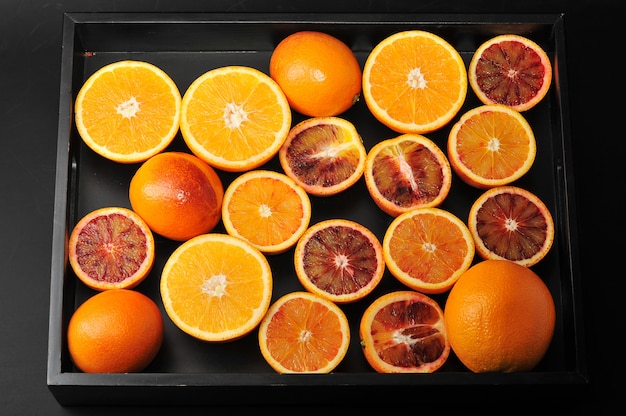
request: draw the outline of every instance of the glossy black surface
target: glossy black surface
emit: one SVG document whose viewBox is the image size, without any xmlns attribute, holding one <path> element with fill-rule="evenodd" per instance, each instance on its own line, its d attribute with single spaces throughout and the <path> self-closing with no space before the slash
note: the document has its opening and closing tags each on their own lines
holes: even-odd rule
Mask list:
<svg viewBox="0 0 626 416">
<path fill-rule="evenodd" d="M 552 389 L 510 387 L 482 388 L 462 392 L 458 389 L 412 387 L 406 388 L 367 386 L 360 395 L 349 394 L 340 386 L 327 389 L 327 395 L 356 409 L 364 409 L 370 394 L 385 394 L 395 403 L 398 390 L 401 399 L 430 408 L 434 406 L 506 410 L 513 401 L 515 408 L 542 408 L 540 401 L 562 409 L 594 410 L 601 413 L 617 400 L 617 378 L 621 369 L 616 335 L 623 326 L 618 320 L 619 292 L 613 288 L 620 276 L 608 268 L 617 266 L 618 250 L 601 239 L 622 230 L 615 189 L 622 178 L 617 129 L 620 114 L 608 104 L 610 97 L 622 97 L 623 85 L 612 77 L 619 73 L 617 55 L 608 36 L 618 36 L 625 9 L 621 2 L 607 1 L 582 1 L 571 5 L 563 1 L 537 1 L 514 5 L 496 2 L 371 2 L 365 4 L 355 1 L 338 4 L 321 0 L 310 6 L 303 2 L 215 2 L 205 5 L 182 1 L 140 1 L 126 4 L 95 1 L 39 2 L 8 1 L 0 4 L 0 48 L 3 98 L 0 102 L 3 150 L 0 154 L 2 193 L 2 286 L 0 292 L 0 336 L 0 414 L 73 414 L 136 413 L 138 408 L 77 407 L 62 408 L 46 386 L 50 283 L 55 175 L 61 69 L 63 13 L 85 11 L 110 12 L 203 12 L 378 13 L 562 13 L 564 17 L 570 121 L 577 201 L 571 201 L 578 207 L 575 221 L 579 232 L 579 264 L 582 287 L 581 299 L 587 346 L 585 361 L 589 368 L 589 384 L 579 391 L 566 382 L 558 393 L 552 394 Z M 309 397 L 315 391 L 304 386 L 293 391 L 293 397 L 302 396 L 309 402 L 325 401 Z M 187 408 L 190 413 L 227 412 L 226 407 L 208 409 Z M 241 403 L 237 395 L 249 393 L 245 388 L 238 393 L 228 390 L 236 410 Z M 285 413 L 298 411 L 297 406 L 266 406 Z M 149 408 L 152 413 L 167 414 L 169 409 Z M 173 393 L 185 400 L 188 389 Z M 147 391 L 137 387 L 136 395 L 150 395 Z"/>
</svg>

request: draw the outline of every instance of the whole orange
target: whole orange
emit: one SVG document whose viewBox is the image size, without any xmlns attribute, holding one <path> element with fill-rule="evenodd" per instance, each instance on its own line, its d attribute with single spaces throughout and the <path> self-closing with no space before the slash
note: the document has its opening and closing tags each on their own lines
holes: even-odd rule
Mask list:
<svg viewBox="0 0 626 416">
<path fill-rule="evenodd" d="M 67 332 L 68 349 L 72 360 L 79 369 L 87 373 L 115 373 L 138 372 L 146 368 L 156 356 L 162 344 L 163 336 L 163 322 L 161 313 L 155 302 L 142 293 L 128 289 L 111 289 L 99 293 L 88 299 L 77 308 L 70 319 Z"/>
<path fill-rule="evenodd" d="M 300 31 L 292 34 L 283 39 L 275 48 L 270 59 L 270 75 L 278 84 L 285 94 L 292 109 L 304 115 L 315 117 L 328 116 L 336 116 L 346 111 L 359 100 L 361 90 L 362 74 L 360 66 L 352 50 L 341 40 L 329 34 L 315 31 Z"/>
<path fill-rule="evenodd" d="M 131 179 L 129 190 L 130 203 L 134 211 L 139 214 L 154 232 L 172 240 L 183 241 L 212 230 L 221 219 L 221 209 L 224 193 L 222 181 L 215 170 L 196 156 L 182 152 L 164 152 L 152 157 L 142 164 Z"/>
<path fill-rule="evenodd" d="M 444 319 L 449 339 L 452 349 L 461 362 L 470 370 L 477 373 L 484 372 L 509 372 L 530 371 L 541 361 L 549 347 L 553 336 L 555 325 L 555 306 L 553 298 L 548 288 L 540 277 L 530 269 L 508 260 L 485 260 L 476 264 L 463 273 L 451 290 L 445 304 Z"/>
</svg>

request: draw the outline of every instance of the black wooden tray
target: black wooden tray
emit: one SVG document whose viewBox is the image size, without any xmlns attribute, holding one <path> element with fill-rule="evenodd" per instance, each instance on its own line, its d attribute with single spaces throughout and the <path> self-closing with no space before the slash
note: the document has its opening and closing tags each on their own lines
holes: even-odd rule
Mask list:
<svg viewBox="0 0 626 416">
<path fill-rule="evenodd" d="M 369 403 L 385 402 L 399 389 L 412 389 L 423 398 L 433 399 L 437 395 L 465 400 L 480 397 L 523 398 L 529 394 L 551 396 L 577 394 L 588 385 L 583 336 L 573 171 L 568 114 L 563 15 L 438 15 L 162 14 L 68 13 L 64 17 L 54 221 L 53 230 L 47 385 L 61 405 L 106 404 L 148 404 L 347 403 L 366 396 Z M 357 330 L 360 317 L 366 306 L 381 293 L 403 288 L 387 271 L 376 291 L 362 301 L 342 306 L 352 325 L 352 342 L 347 356 L 333 373 L 325 375 L 278 375 L 264 362 L 258 347 L 256 332 L 238 341 L 217 345 L 197 341 L 176 328 L 165 314 L 159 294 L 160 273 L 167 257 L 180 244 L 157 236 L 157 259 L 151 274 L 137 289 L 155 300 L 164 314 L 165 336 L 161 352 L 144 372 L 133 374 L 85 374 L 74 368 L 69 357 L 65 335 L 70 316 L 78 305 L 95 293 L 80 283 L 67 263 L 67 236 L 78 219 L 95 208 L 114 205 L 129 207 L 128 182 L 139 165 L 122 165 L 101 158 L 83 144 L 74 126 L 72 106 L 77 92 L 88 76 L 107 63 L 123 59 L 145 60 L 155 64 L 172 76 L 182 94 L 194 79 L 211 68 L 228 65 L 248 65 L 268 73 L 270 53 L 281 39 L 297 30 L 320 30 L 344 40 L 354 51 L 362 65 L 374 45 L 392 33 L 416 28 L 436 33 L 452 43 L 468 64 L 473 52 L 484 41 L 497 34 L 515 33 L 530 37 L 546 50 L 554 64 L 555 76 L 550 94 L 537 106 L 524 114 L 535 132 L 539 150 L 532 170 L 516 183 L 538 195 L 550 208 L 556 223 L 555 245 L 547 257 L 532 268 L 546 281 L 557 305 L 557 321 L 553 342 L 543 361 L 532 372 L 508 374 L 473 374 L 463 367 L 453 354 L 438 372 L 431 374 L 378 374 L 369 367 L 360 349 Z M 374 205 L 362 181 L 336 197 L 312 198 L 313 214 L 311 223 L 338 216 L 362 222 L 381 238 L 391 219 Z M 375 142 L 398 135 L 375 120 L 362 100 L 341 116 L 355 123 L 369 151 Z M 293 269 L 293 249 L 281 255 L 269 257 L 275 279 L 273 300 L 290 291 L 301 290 Z M 451 193 L 441 207 L 466 220 L 472 201 L 481 193 L 454 177 Z M 450 125 L 426 135 L 444 149 L 451 124 L 463 113 L 480 104 L 470 89 L 464 106 Z M 188 151 L 179 133 L 168 150 Z M 235 174 L 219 172 L 226 187 Z M 280 171 L 276 157 L 263 167 Z M 444 305 L 445 294 L 432 296 Z M 304 118 L 294 112 L 294 124 Z M 215 231 L 224 231 L 221 222 Z"/>
</svg>

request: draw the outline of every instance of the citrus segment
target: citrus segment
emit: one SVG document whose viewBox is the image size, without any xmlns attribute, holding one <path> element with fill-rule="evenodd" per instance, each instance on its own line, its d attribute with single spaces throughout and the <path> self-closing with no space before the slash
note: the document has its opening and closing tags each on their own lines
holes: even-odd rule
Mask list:
<svg viewBox="0 0 626 416">
<path fill-rule="evenodd" d="M 433 299 L 424 294 L 413 291 L 397 291 L 382 295 L 367 307 L 362 316 L 359 328 L 362 349 L 366 359 L 373 369 L 380 373 L 431 373 L 437 371 L 448 359 L 450 352 L 450 344 L 447 337 L 442 308 Z"/>
<path fill-rule="evenodd" d="M 278 151 L 284 141 L 291 126 L 291 110 L 284 94 L 276 82 L 259 70 L 250 67 L 238 66 L 226 66 L 210 70 L 198 77 L 189 87 L 183 96 L 180 126 L 183 139 L 194 154 L 212 166 L 225 171 L 239 172 L 253 169 L 269 161 Z"/>
<path fill-rule="evenodd" d="M 125 60 L 105 65 L 87 79 L 79 91 L 75 103 L 75 118 L 77 130 L 85 143 L 94 151 L 105 158 L 122 163 L 135 163 L 144 161 L 163 150 L 171 143 L 178 131 L 181 108 L 181 95 L 174 81 L 161 69 L 147 62 L 129 60 Z"/>
<path fill-rule="evenodd" d="M 311 217 L 311 205 L 309 197 L 305 190 L 284 174 L 272 171 L 260 170 L 253 170 L 240 175 L 229 185 L 225 192 L 222 208 L 222 218 L 226 231 L 231 235 L 243 238 L 266 254 L 276 254 L 284 252 L 295 245 L 297 241 L 307 228 Z"/>
<path fill-rule="evenodd" d="M 265 314 L 271 301 L 273 280 L 269 263 L 263 254 L 249 243 L 239 238 L 224 234 L 210 233 L 195 237 L 181 244 L 169 257 L 163 269 L 160 285 L 161 295 L 166 312 L 175 325 L 189 335 L 208 342 L 223 342 L 241 338 L 256 328 Z"/>
<path fill-rule="evenodd" d="M 367 155 L 364 175 L 367 188 L 371 196 L 378 207 L 388 214 L 395 217 L 406 211 L 422 207 L 434 207 L 440 205 L 446 198 L 451 188 L 452 172 L 448 159 L 439 147 L 432 141 L 424 136 L 413 134 L 404 134 L 397 137 L 381 141 L 371 148 Z"/>
<path fill-rule="evenodd" d="M 220 220 L 224 190 L 221 179 L 213 168 L 195 156 L 184 152 L 163 152 L 144 162 L 137 170 L 131 179 L 129 190 L 129 197 L 132 208 L 141 216 L 155 233 L 173 240 L 182 241 L 213 230 Z"/>
<path fill-rule="evenodd" d="M 450 43 L 435 34 L 419 30 L 409 30 L 396 33 L 379 42 L 369 54 L 363 69 L 363 95 L 368 108 L 377 119 L 390 128 L 400 133 L 413 133 L 424 134 L 441 128 L 455 116 L 465 101 L 467 90 L 467 74 L 464 63 L 460 55 Z"/>
<path fill-rule="evenodd" d="M 312 195 L 321 196 L 334 195 L 348 188 L 357 182 L 363 175 L 365 164 L 366 150 L 361 138 L 353 124 L 347 120 L 336 117 L 318 117 L 305 120 L 299 123 L 291 129 L 286 140 L 279 151 L 279 157 L 280 163 L 285 173 Z"/>
<path fill-rule="evenodd" d="M 468 71 L 470 86 L 482 103 L 487 104 L 501 104 L 506 105 L 518 111 L 525 111 L 531 109 L 543 99 L 549 90 L 552 78 L 552 67 L 549 58 L 546 53 L 538 44 L 523 36 L 511 34 L 504 34 L 493 37 L 481 44 L 472 57 Z"/>
<path fill-rule="evenodd" d="M 270 58 L 270 75 L 280 86 L 285 93 L 291 107 L 296 111 L 306 116 L 317 117 L 337 116 L 351 108 L 360 98 L 362 73 L 360 66 L 352 50 L 341 40 L 329 34 L 315 31 L 301 31 L 293 33 L 286 37 L 276 46 Z"/>
<path fill-rule="evenodd" d="M 84 373 L 126 373 L 142 371 L 152 362 L 160 350 L 163 339 L 163 322 L 161 313 L 155 302 L 145 295 L 137 291 L 125 289 L 113 289 L 98 293 L 85 301 L 72 313 L 67 330 L 67 346 L 73 363 Z"/>
<path fill-rule="evenodd" d="M 85 215 L 74 227 L 70 235 L 68 246 L 68 255 L 70 264 L 77 277 L 86 285 L 92 289 L 99 291 L 113 289 L 133 288 L 143 281 L 152 269 L 155 257 L 155 243 L 151 230 L 141 217 L 131 210 L 121 207 L 106 207 L 97 209 Z"/>
<path fill-rule="evenodd" d="M 291 292 L 281 297 L 272 304 L 260 325 L 258 334 L 260 350 L 267 363 L 278 373 L 330 373 L 341 363 L 347 353 L 350 342 L 350 329 L 347 317 L 337 305 L 314 294 L 307 292 Z"/>
<path fill-rule="evenodd" d="M 305 289 L 335 303 L 348 303 L 362 299 L 374 290 L 381 280 L 385 269 L 382 247 L 375 234 L 362 225 L 353 221 L 342 219 L 329 219 L 317 223 L 308 228 L 296 244 L 294 256 L 294 262 L 297 277 Z"/>
<path fill-rule="evenodd" d="M 512 186 L 502 186 L 489 189 L 477 198 L 470 208 L 468 223 L 468 227 L 475 242 L 476 250 L 483 259 L 504 259 L 512 261 L 524 266 L 531 266 L 537 263 L 547 255 L 553 244 L 555 232 L 553 218 L 548 208 L 541 199 L 526 189 Z"/>
<path fill-rule="evenodd" d="M 421 292 L 432 294 L 445 292 L 453 286 L 461 274 L 469 268 L 474 258 L 475 248 L 472 237 L 465 223 L 453 214 L 440 208 L 421 208 L 402 214 L 394 219 L 386 231 L 383 241 L 383 253 L 387 267 L 395 278 L 408 287 Z"/>
<path fill-rule="evenodd" d="M 447 145 L 449 162 L 454 170 L 464 182 L 476 188 L 483 189 L 510 184 L 527 173 L 533 165 L 536 154 L 536 142 L 532 128 L 523 116 L 517 111 L 503 105 L 485 105 L 470 110 L 463 115 L 450 131 Z"/>
<path fill-rule="evenodd" d="M 507 372 L 530 371 L 542 360 L 551 343 L 555 326 L 555 303 L 548 288 L 538 275 L 528 268 L 506 260 L 485 260 L 473 266 L 461 276 L 450 292 L 444 307 L 444 317 L 449 340 L 453 351 L 462 363 L 473 372 Z"/>
</svg>

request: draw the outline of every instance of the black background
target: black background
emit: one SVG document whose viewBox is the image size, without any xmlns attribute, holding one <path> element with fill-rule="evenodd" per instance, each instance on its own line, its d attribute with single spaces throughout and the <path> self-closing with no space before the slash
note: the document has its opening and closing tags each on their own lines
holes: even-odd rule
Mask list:
<svg viewBox="0 0 626 416">
<path fill-rule="evenodd" d="M 565 17 L 568 80 L 578 202 L 581 264 L 583 281 L 584 323 L 586 333 L 590 384 L 586 392 L 566 403 L 557 401 L 549 403 L 554 409 L 586 411 L 593 410 L 595 414 L 607 414 L 610 408 L 618 408 L 618 379 L 623 369 L 624 311 L 619 309 L 624 275 L 619 266 L 623 232 L 623 161 L 624 135 L 620 127 L 623 119 L 624 75 L 623 65 L 625 4 L 619 0 L 526 0 L 522 2 L 482 1 L 365 1 L 361 0 L 265 1 L 196 1 L 174 0 L 114 1 L 96 0 L 82 1 L 4 0 L 0 7 L 0 206 L 0 415 L 29 415 L 136 414 L 141 408 L 61 407 L 47 389 L 46 380 L 50 264 L 61 51 L 62 16 L 64 12 L 250 12 L 489 13 L 563 13 Z M 452 395 L 445 400 L 422 397 L 419 391 L 402 391 L 395 397 L 389 397 L 390 406 L 406 406 L 411 412 L 430 411 L 492 411 L 507 412 L 525 409 L 546 409 L 545 401 L 529 397 L 514 403 L 500 402 L 487 391 L 471 403 L 457 403 Z M 196 414 L 224 414 L 228 412 L 259 412 L 273 409 L 237 407 L 186 408 L 186 412 Z M 367 396 L 359 402 L 345 403 L 346 407 L 356 411 L 367 409 Z M 302 409 L 283 407 L 272 411 L 282 414 L 295 413 Z M 149 408 L 152 414 L 169 414 L 173 409 Z"/>
</svg>

